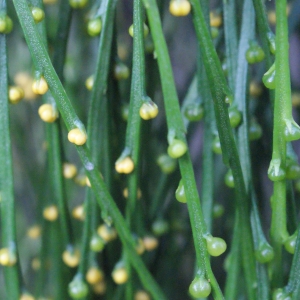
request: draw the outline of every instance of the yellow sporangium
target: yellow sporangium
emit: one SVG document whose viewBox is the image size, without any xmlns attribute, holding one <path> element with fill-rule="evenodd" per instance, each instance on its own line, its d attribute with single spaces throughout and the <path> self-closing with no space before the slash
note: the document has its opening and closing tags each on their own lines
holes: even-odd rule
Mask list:
<svg viewBox="0 0 300 300">
<path fill-rule="evenodd" d="M 58 117 L 58 113 L 55 107 L 51 104 L 47 104 L 49 103 L 45 104 L 44 104 L 39 107 L 38 112 L 39 115 L 42 120 L 47 123 L 51 123 L 55 122 L 55 121 Z"/>
<path fill-rule="evenodd" d="M 85 217 L 84 208 L 84 206 L 83 205 L 79 205 L 73 208 L 75 209 L 72 210 L 72 214 L 73 218 L 78 220 L 83 221 Z"/>
<path fill-rule="evenodd" d="M 133 37 L 134 35 L 134 29 L 133 24 L 129 27 L 128 31 L 130 36 Z M 144 25 L 144 37 L 148 37 L 147 36 L 149 33 L 149 29 L 147 25 L 145 23 Z"/>
<path fill-rule="evenodd" d="M 143 240 L 140 238 L 138 238 L 135 248 L 138 255 L 142 255 L 145 251 L 145 248 Z"/>
<path fill-rule="evenodd" d="M 46 93 L 48 90 L 49 89 L 48 84 L 44 77 L 42 76 L 39 78 L 34 80 L 32 85 L 32 89 L 34 93 L 38 95 L 42 95 Z"/>
<path fill-rule="evenodd" d="M 24 92 L 24 98 L 28 100 L 32 100 L 36 98 L 38 96 L 33 92 L 32 87 L 33 83 L 33 79 L 29 73 L 25 72 L 18 72 L 14 77 L 14 81 L 16 85 L 20 86 Z"/>
<path fill-rule="evenodd" d="M 13 28 L 13 24 L 12 20 L 9 16 L 5 15 L 1 15 L 3 16 L 0 16 L 0 33 L 7 34 L 11 32 Z"/>
<path fill-rule="evenodd" d="M 185 0 L 171 0 L 169 6 L 169 10 L 172 15 L 178 17 L 185 16 L 189 14 L 191 10 L 191 5 L 189 1 Z"/>
<path fill-rule="evenodd" d="M 152 101 L 147 102 L 143 103 L 139 111 L 140 117 L 145 120 L 149 120 L 155 118 L 158 114 L 159 111 L 157 105 Z"/>
<path fill-rule="evenodd" d="M 52 205 L 47 207 L 43 210 L 43 215 L 44 219 L 48 220 L 49 221 L 55 221 L 58 217 L 58 209 L 56 205 Z"/>
<path fill-rule="evenodd" d="M 86 133 L 82 130 L 78 128 L 73 128 L 75 129 L 70 130 L 68 134 L 68 140 L 72 143 L 80 146 L 86 143 L 87 137 Z"/>
<path fill-rule="evenodd" d="M 27 231 L 27 236 L 31 239 L 36 239 L 40 237 L 41 235 L 41 227 L 38 225 L 34 225 L 30 227 Z"/>
<path fill-rule="evenodd" d="M 115 283 L 121 285 L 119 284 L 124 284 L 128 279 L 128 274 L 126 268 L 123 266 L 116 266 L 112 273 L 112 277 Z"/>
<path fill-rule="evenodd" d="M 77 250 L 72 251 L 68 250 L 65 250 L 62 255 L 62 258 L 65 264 L 70 267 L 74 267 L 78 266 L 80 259 L 80 252 Z"/>
<path fill-rule="evenodd" d="M 3 248 L 1 249 L 0 250 L 0 265 L 7 266 L 11 266 L 15 265 L 17 261 L 17 257 L 16 257 L 15 253 L 8 248 Z"/>
<path fill-rule="evenodd" d="M 104 274 L 102 270 L 97 267 L 93 267 L 89 268 L 86 274 L 86 280 L 89 284 L 93 285 L 104 280 Z"/>
<path fill-rule="evenodd" d="M 104 295 L 106 291 L 107 285 L 106 287 L 106 283 L 105 281 L 101 281 L 92 286 L 94 293 L 98 295 Z"/>
<path fill-rule="evenodd" d="M 32 295 L 27 293 L 23 293 L 20 297 L 20 299 L 18 300 L 35 300 L 35 299 Z"/>
<path fill-rule="evenodd" d="M 134 296 L 134 300 L 151 300 L 151 298 L 147 292 L 143 290 L 140 290 L 136 292 Z"/>
<path fill-rule="evenodd" d="M 132 159 L 128 156 L 125 157 L 117 160 L 115 164 L 115 168 L 118 173 L 122 173 L 127 174 L 131 173 L 134 169 L 134 163 Z"/>
<path fill-rule="evenodd" d="M 91 184 L 89 179 L 86 175 L 86 185 L 89 187 L 91 187 Z"/>
<path fill-rule="evenodd" d="M 112 227 L 109 226 L 105 224 L 103 224 L 99 226 L 97 230 L 98 235 L 106 242 L 109 242 L 117 238 L 117 234 L 116 230 Z"/>
<path fill-rule="evenodd" d="M 86 88 L 91 91 L 93 87 L 94 81 L 94 76 L 92 75 L 90 76 L 86 79 L 85 84 Z"/>
<path fill-rule="evenodd" d="M 128 188 L 126 188 L 123 190 L 123 194 L 124 198 L 128 198 L 129 195 Z M 138 187 L 137 194 L 137 199 L 141 199 L 142 195 L 141 189 L 139 188 Z"/>
<path fill-rule="evenodd" d="M 63 174 L 64 178 L 69 179 L 71 179 L 75 177 L 77 173 L 77 168 L 74 164 L 68 163 L 63 163 Z"/>
<path fill-rule="evenodd" d="M 41 8 L 37 7 L 32 7 L 31 10 L 32 15 L 35 22 L 36 23 L 38 23 L 45 19 L 45 14 L 43 10 Z"/>
<path fill-rule="evenodd" d="M 210 12 L 210 26 L 213 27 L 219 27 L 221 26 L 223 21 L 222 18 L 221 14 L 214 11 Z"/>
<path fill-rule="evenodd" d="M 20 102 L 24 97 L 24 91 L 21 87 L 17 86 L 11 86 L 10 85 L 8 94 L 9 100 L 9 102 L 12 104 L 16 104 Z"/>
<path fill-rule="evenodd" d="M 159 244 L 159 242 L 157 238 L 153 236 L 148 235 L 150 236 L 145 236 L 143 239 L 143 243 L 145 248 L 147 251 L 151 251 L 157 248 Z"/>
</svg>

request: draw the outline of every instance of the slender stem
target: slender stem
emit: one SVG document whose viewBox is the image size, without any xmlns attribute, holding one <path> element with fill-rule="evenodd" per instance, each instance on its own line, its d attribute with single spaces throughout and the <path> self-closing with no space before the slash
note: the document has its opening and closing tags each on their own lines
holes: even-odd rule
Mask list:
<svg viewBox="0 0 300 300">
<path fill-rule="evenodd" d="M 174 82 L 170 60 L 168 53 L 166 42 L 164 38 L 158 9 L 155 0 L 144 0 L 144 5 L 145 5 L 157 56 L 164 97 L 164 101 L 168 127 L 169 131 L 173 130 L 178 138 L 185 139 L 184 133 L 185 131 L 184 125 L 181 117 L 178 99 Z M 222 293 L 212 271 L 204 237 L 204 235 L 207 231 L 207 227 L 205 223 L 200 204 L 200 201 L 195 181 L 193 169 L 189 153 L 187 152 L 183 157 L 179 158 L 180 169 L 186 192 L 188 208 L 195 246 L 198 267 L 206 272 L 206 276 L 210 281 L 215 299 L 223 299 Z"/>
<path fill-rule="evenodd" d="M 251 187 L 252 190 L 250 191 L 251 195 L 252 204 L 251 217 L 251 221 L 255 250 L 258 250 L 261 243 L 267 243 L 267 241 L 262 228 L 261 221 L 259 216 L 259 212 L 257 206 L 257 201 L 255 193 L 253 187 Z M 270 285 L 268 276 L 267 271 L 267 266 L 256 261 L 257 284 L 257 296 L 261 299 L 269 299 L 270 295 Z"/>
<path fill-rule="evenodd" d="M 131 219 L 136 205 L 138 183 L 139 163 L 141 119 L 139 114 L 139 110 L 143 102 L 142 100 L 145 95 L 145 64 L 144 39 L 143 10 L 141 0 L 134 0 L 133 23 L 133 55 L 132 78 L 130 100 L 129 114 L 126 131 L 126 146 L 131 152 L 131 156 L 133 160 L 135 167 L 134 171 L 129 175 L 128 184 L 129 184 L 128 189 L 129 193 L 127 205 L 127 210 L 129 213 L 128 218 L 129 216 L 128 222 L 131 223 Z"/>
<path fill-rule="evenodd" d="M 208 79 L 206 73 L 203 63 L 199 46 L 198 44 L 197 71 L 197 91 L 199 96 L 203 99 L 204 109 L 204 125 L 203 148 L 203 157 L 202 180 L 202 192 L 201 196 L 203 213 L 208 230 L 210 232 L 212 228 L 212 213 L 214 193 L 214 155 L 212 150 L 212 146 L 214 135 L 216 130 L 215 115 L 214 116 L 212 97 L 210 92 Z M 201 3 L 205 12 L 206 17 L 206 24 L 209 25 L 209 5 L 207 0 L 202 0 Z"/>
<path fill-rule="evenodd" d="M 129 114 L 127 123 L 126 134 L 126 148 L 130 149 L 132 159 L 135 167 L 133 171 L 129 176 L 128 181 L 128 197 L 126 209 L 126 218 L 130 228 L 132 229 L 135 220 L 134 216 L 136 205 L 138 185 L 139 169 L 140 139 L 141 123 L 141 119 L 139 114 L 139 110 L 143 103 L 142 100 L 146 95 L 145 86 L 145 64 L 144 41 L 144 32 L 143 11 L 142 0 L 134 0 L 133 5 L 133 55 L 132 76 L 130 98 Z M 126 299 L 131 300 L 133 297 L 133 284 L 132 277 L 134 273 L 128 265 L 127 269 L 130 274 L 129 280 L 126 286 Z"/>
<path fill-rule="evenodd" d="M 296 241 L 295 252 L 293 256 L 293 259 L 288 282 L 287 286 L 285 288 L 288 293 L 293 293 L 293 296 L 297 296 L 297 291 L 299 294 L 300 274 L 300 234 L 299 225 L 298 227 L 298 232 Z M 297 299 L 295 298 L 293 297 L 293 299 Z"/>
<path fill-rule="evenodd" d="M 236 61 L 238 45 L 237 39 L 236 20 L 236 15 L 235 0 L 223 0 L 223 4 L 224 26 L 225 35 L 226 57 L 226 61 L 228 68 L 228 80 L 230 88 L 234 91 L 236 78 L 237 60 Z M 234 100 L 238 100 L 235 97 Z"/>
<path fill-rule="evenodd" d="M 238 59 L 238 65 L 236 75 L 236 79 L 235 98 L 237 102 L 238 108 L 242 113 L 243 122 L 239 127 L 237 131 L 239 155 L 243 173 L 247 196 L 250 201 L 251 197 L 252 175 L 250 155 L 249 134 L 249 108 L 247 96 L 248 87 L 247 83 L 248 79 L 248 63 L 245 57 L 248 45 L 248 41 L 253 39 L 255 31 L 255 18 L 254 9 L 251 1 L 246 1 L 244 5 L 243 16 L 244 16 L 242 24 L 240 42 L 239 40 Z M 254 247 L 253 243 L 252 246 L 248 253 L 243 255 L 243 266 L 246 276 L 246 284 L 249 296 L 253 293 L 252 286 L 255 282 L 260 286 L 264 286 L 268 287 L 268 282 L 257 282 L 255 274 L 255 270 L 259 271 L 263 268 L 256 268 L 256 262 L 254 254 Z M 259 216 L 255 207 L 252 207 L 252 213 L 254 213 L 256 217 L 254 224 L 262 231 Z M 246 238 L 252 239 L 252 234 Z M 258 274 L 257 273 L 257 277 L 264 278 Z M 252 204 L 256 207 L 256 202 Z M 245 235 L 241 238 L 245 239 Z M 259 287 L 257 291 L 261 291 Z M 243 220 L 239 219 L 240 223 Z"/>
<path fill-rule="evenodd" d="M 225 287 L 225 299 L 236 299 L 238 294 L 239 288 L 239 283 L 238 279 L 240 275 L 241 269 L 241 256 L 240 245 L 242 237 L 240 236 L 241 232 L 239 226 L 240 221 L 239 220 L 239 216 L 237 210 L 235 214 L 235 219 L 231 247 L 229 256 L 227 256 L 228 261 L 229 260 L 226 280 Z"/>
<path fill-rule="evenodd" d="M 269 25 L 267 18 L 267 16 L 264 2 L 261 0 L 253 0 L 253 4 L 255 9 L 258 31 L 260 35 L 262 42 L 264 53 L 265 51 L 267 65 L 268 69 L 271 66 L 272 62 L 269 44 L 269 40 L 270 36 L 274 37 Z"/>
<path fill-rule="evenodd" d="M 85 219 L 84 219 L 82 235 L 81 240 L 82 240 L 81 245 L 81 257 L 84 258 L 80 260 L 78 271 L 77 273 L 85 274 L 87 270 L 88 265 L 88 261 L 87 257 L 89 256 L 89 242 L 91 237 L 92 229 L 91 231 L 94 210 L 93 203 L 94 202 L 96 202 L 93 193 L 88 187 L 86 190 L 86 195 L 85 199 L 84 204 Z"/>
<path fill-rule="evenodd" d="M 8 89 L 8 68 L 7 45 L 7 41 L 6 34 L 0 34 L 0 89 L 1 93 L 0 100 L 0 137 L 1 141 L 0 146 L 0 162 L 1 166 L 0 171 L 0 192 L 1 224 L 2 248 L 8 248 L 11 253 L 18 259 L 18 253 L 16 231 L 15 206 L 13 180 L 13 173 L 12 154 L 9 125 L 9 112 Z M 21 284 L 19 274 L 18 262 L 12 266 L 4 266 L 4 274 L 7 299 L 19 299 L 20 289 Z M 6 1 L 3 1 L 2 8 L 4 3 L 6 11 Z"/>
<path fill-rule="evenodd" d="M 280 166 L 285 168 L 286 160 L 286 142 L 284 137 L 284 133 L 286 126 L 285 120 L 292 121 L 291 98 L 290 78 L 289 63 L 288 59 L 289 55 L 288 51 L 289 47 L 288 42 L 288 32 L 286 12 L 286 0 L 278 0 L 276 3 L 276 17 L 277 21 L 276 34 L 276 52 L 277 52 L 275 61 L 276 69 L 276 87 L 275 92 L 274 115 L 273 146 L 272 161 L 277 160 L 280 162 Z M 281 270 L 282 260 L 282 244 L 288 236 L 286 221 L 286 182 L 284 178 L 283 180 L 274 182 L 274 189 L 271 201 L 272 212 L 271 229 L 271 238 L 275 253 L 274 262 L 272 266 L 272 286 L 277 287 L 281 285 L 282 281 L 282 274 Z"/>
</svg>

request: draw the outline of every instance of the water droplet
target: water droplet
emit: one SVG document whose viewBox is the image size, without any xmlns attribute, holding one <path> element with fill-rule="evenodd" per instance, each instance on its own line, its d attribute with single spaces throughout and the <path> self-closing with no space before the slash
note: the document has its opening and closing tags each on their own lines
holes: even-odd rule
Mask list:
<svg viewBox="0 0 300 300">
<path fill-rule="evenodd" d="M 85 169 L 88 171 L 92 171 L 94 168 L 94 164 L 90 162 L 86 162 L 88 163 L 85 163 Z"/>
</svg>

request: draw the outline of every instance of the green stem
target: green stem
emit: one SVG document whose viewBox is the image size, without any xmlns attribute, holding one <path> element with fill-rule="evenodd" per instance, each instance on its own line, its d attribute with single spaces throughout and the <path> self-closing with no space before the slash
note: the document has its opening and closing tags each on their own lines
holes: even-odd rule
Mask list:
<svg viewBox="0 0 300 300">
<path fill-rule="evenodd" d="M 252 181 L 252 175 L 250 155 L 249 134 L 249 106 L 247 96 L 248 87 L 247 83 L 248 79 L 248 63 L 245 56 L 248 46 L 248 41 L 253 39 L 255 31 L 255 19 L 254 10 L 252 5 L 250 2 L 245 4 L 243 14 L 244 18 L 243 19 L 241 31 L 241 36 L 239 44 L 238 57 L 238 65 L 236 77 L 235 99 L 237 99 L 238 108 L 242 113 L 242 117 L 243 121 L 237 130 L 239 155 L 248 199 L 252 197 L 251 193 Z M 253 283 L 257 283 L 258 287 L 258 295 L 261 295 L 261 287 L 265 287 L 268 292 L 268 281 L 258 282 L 256 277 L 262 279 L 266 278 L 262 275 L 263 267 L 256 268 L 256 260 L 254 254 L 254 246 L 253 244 L 248 253 L 243 255 L 243 266 L 246 276 L 246 280 L 249 296 L 252 292 L 252 287 Z M 260 234 L 262 232 L 261 225 L 256 207 L 255 201 L 252 201 L 252 213 L 256 217 L 253 223 L 258 229 Z M 255 232 L 252 233 L 248 238 L 252 240 L 252 234 L 255 238 Z M 257 273 L 255 277 L 255 269 Z"/>
<path fill-rule="evenodd" d="M 202 178 L 202 192 L 201 196 L 202 202 L 202 208 L 206 224 L 209 232 L 212 230 L 212 213 L 214 193 L 214 155 L 212 149 L 212 145 L 214 137 L 215 125 L 215 118 L 213 108 L 213 104 L 207 78 L 203 64 L 197 67 L 199 68 L 198 75 L 199 73 L 198 82 L 198 92 L 201 96 L 203 100 L 204 106 L 204 128 L 203 145 Z"/>
<path fill-rule="evenodd" d="M 298 298 L 294 298 L 294 296 L 297 296 L 297 292 L 299 295 L 300 279 L 300 234 L 299 225 L 298 228 L 298 232 L 296 241 L 295 252 L 293 256 L 293 259 L 291 269 L 287 286 L 285 288 L 286 291 L 293 294 L 293 300 Z"/>
<path fill-rule="evenodd" d="M 134 0 L 133 5 L 133 58 L 130 100 L 129 113 L 126 131 L 126 148 L 130 149 L 132 159 L 135 167 L 133 171 L 129 176 L 128 181 L 128 196 L 126 208 L 126 219 L 131 230 L 133 229 L 133 223 L 135 223 L 135 217 L 134 217 L 136 205 L 138 187 L 139 165 L 140 142 L 141 122 L 141 118 L 139 114 L 139 110 L 143 103 L 142 99 L 146 96 L 145 85 L 145 64 L 144 41 L 144 29 L 142 0 Z M 127 264 L 127 270 L 129 274 L 129 280 L 126 285 L 126 299 L 131 300 L 133 297 L 133 282 L 132 277 L 134 274 L 132 269 Z M 128 258 L 128 254 L 124 257 Z"/>
<path fill-rule="evenodd" d="M 198 95 L 203 99 L 204 109 L 204 125 L 203 148 L 203 156 L 202 179 L 202 195 L 201 193 L 203 215 L 209 232 L 211 232 L 212 228 L 212 213 L 214 193 L 214 155 L 212 149 L 212 145 L 216 128 L 215 117 L 213 107 L 212 97 L 210 92 L 208 79 L 205 70 L 203 63 L 199 46 L 198 46 L 197 69 L 197 87 Z M 209 6 L 207 0 L 202 0 L 201 4 L 202 4 L 206 17 L 206 24 L 209 25 Z"/>
<path fill-rule="evenodd" d="M 223 4 L 224 26 L 225 36 L 226 56 L 226 60 L 228 68 L 228 80 L 230 88 L 234 91 L 235 85 L 236 76 L 237 62 L 236 58 L 237 56 L 237 51 L 238 45 L 237 40 L 236 19 L 236 15 L 235 0 L 223 0 Z M 236 98 L 233 99 L 237 100 Z"/>
<path fill-rule="evenodd" d="M 135 167 L 134 171 L 129 175 L 128 186 L 128 192 L 129 192 L 127 205 L 128 219 L 129 224 L 131 223 L 135 208 L 137 196 L 138 183 L 139 163 L 140 142 L 141 118 L 139 114 L 139 110 L 143 103 L 142 99 L 145 97 L 145 64 L 144 41 L 143 12 L 141 0 L 134 0 L 133 23 L 133 55 L 132 78 L 129 113 L 126 131 L 126 147 L 130 150 L 132 159 L 134 163 Z"/>
<path fill-rule="evenodd" d="M 241 255 L 240 246 L 241 240 L 239 224 L 240 222 L 238 214 L 236 210 L 235 219 L 231 247 L 229 256 L 227 256 L 228 264 L 227 274 L 225 286 L 225 299 L 236 299 L 239 291 L 239 283 L 238 279 L 240 275 L 241 269 Z"/>
<path fill-rule="evenodd" d="M 174 131 L 175 136 L 183 140 L 186 140 L 184 134 L 185 130 L 180 111 L 179 103 L 174 82 L 170 60 L 166 43 L 163 33 L 157 5 L 155 0 L 144 0 L 144 5 L 145 5 L 157 56 L 160 75 L 164 97 L 164 101 L 168 127 L 169 131 Z M 193 235 L 195 245 L 198 268 L 205 270 L 206 276 L 210 281 L 215 299 L 222 299 L 224 298 L 212 271 L 204 237 L 204 234 L 207 233 L 207 227 L 205 223 L 200 204 L 200 201 L 195 181 L 193 169 L 189 153 L 187 153 L 179 159 L 180 169 L 187 196 L 187 203 Z"/>
<path fill-rule="evenodd" d="M 2 248 L 8 248 L 11 253 L 18 259 L 18 252 L 16 236 L 15 204 L 14 196 L 12 154 L 9 125 L 9 111 L 8 88 L 8 75 L 7 42 L 6 34 L 0 34 L 0 89 L 1 93 L 0 102 L 0 137 L 1 141 L 0 146 L 0 192 L 1 224 Z M 4 274 L 7 299 L 19 299 L 21 282 L 18 273 L 19 269 L 18 262 L 12 266 L 4 266 Z M 6 10 L 6 2 L 4 2 L 5 8 Z"/>
<path fill-rule="evenodd" d="M 273 146 L 272 161 L 278 160 L 283 168 L 285 168 L 286 160 L 286 142 L 284 137 L 284 133 L 286 126 L 285 120 L 292 121 L 292 115 L 290 79 L 289 63 L 288 59 L 289 55 L 288 51 L 289 47 L 288 40 L 288 32 L 286 12 L 286 0 L 278 0 L 276 3 L 276 17 L 277 21 L 276 34 L 276 52 L 277 52 L 275 61 L 276 69 L 276 87 L 275 92 L 274 115 Z M 274 262 L 272 266 L 272 287 L 279 287 L 282 283 L 282 274 L 281 270 L 282 260 L 282 245 L 285 239 L 288 237 L 286 221 L 286 182 L 285 179 L 274 182 L 274 188 L 273 195 L 271 199 L 272 214 L 271 227 L 271 238 L 275 253 Z"/>
<path fill-rule="evenodd" d="M 272 62 L 270 50 L 269 41 L 270 37 L 274 39 L 274 36 L 268 22 L 267 17 L 265 6 L 263 1 L 261 0 L 253 0 L 253 4 L 255 9 L 257 25 L 258 29 L 261 39 L 264 51 L 266 56 L 267 68 L 271 67 Z"/>
</svg>

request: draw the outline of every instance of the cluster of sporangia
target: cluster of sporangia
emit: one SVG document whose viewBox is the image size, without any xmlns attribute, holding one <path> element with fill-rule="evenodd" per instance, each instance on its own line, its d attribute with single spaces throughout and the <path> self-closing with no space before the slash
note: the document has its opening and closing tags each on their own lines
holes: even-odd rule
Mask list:
<svg viewBox="0 0 300 300">
<path fill-rule="evenodd" d="M 164 174 L 171 174 L 176 168 L 176 160 L 184 155 L 188 149 L 186 143 L 170 134 L 168 138 L 169 146 L 166 154 L 160 156 L 157 162 Z M 117 230 L 103 223 L 98 228 L 96 233 L 92 237 L 90 243 L 90 251 L 101 252 L 106 244 L 117 237 Z M 93 266 L 88 269 L 85 280 L 92 286 L 95 293 L 101 294 L 105 293 L 106 286 L 104 272 L 97 266 Z M 211 285 L 200 270 L 188 289 L 192 297 L 199 298 L 207 297 L 211 292 Z M 207 234 L 203 237 L 206 241 L 208 253 L 212 256 L 218 256 L 225 252 L 227 243 L 222 239 Z M 69 293 L 72 298 L 77 299 L 84 297 L 88 292 L 88 287 L 83 278 L 77 275 L 69 285 Z M 84 174 L 78 173 L 75 165 L 68 163 L 63 163 L 63 174 L 65 178 L 75 180 L 78 184 L 91 186 L 89 180 Z M 145 96 L 139 112 L 142 119 L 147 120 L 155 118 L 158 113 L 158 107 L 150 98 Z M 169 8 L 171 14 L 175 16 L 185 16 L 190 13 L 191 7 L 189 0 L 171 0 Z M 38 112 L 41 119 L 45 122 L 52 123 L 58 118 L 58 112 L 54 103 L 47 103 L 40 106 Z M 158 247 L 158 238 L 149 235 L 141 239 L 136 239 L 136 250 L 140 255 L 145 251 L 151 251 Z M 198 121 L 202 119 L 204 113 L 202 104 L 194 102 L 186 106 L 184 112 L 185 117 L 190 121 Z M 265 55 L 260 46 L 252 40 L 246 53 L 246 60 L 251 64 L 262 61 Z M 116 161 L 115 168 L 118 173 L 130 174 L 134 169 L 134 162 L 127 152 Z M 265 263 L 271 260 L 274 255 L 273 250 L 266 241 L 263 241 L 255 253 L 259 262 Z M 84 145 L 87 140 L 87 134 L 83 129 L 75 127 L 68 132 L 68 140 L 78 146 Z M 111 276 L 118 285 L 127 282 L 128 276 L 123 260 L 116 264 Z M 14 249 L 4 248 L 0 250 L 0 264 L 4 266 L 13 266 L 17 260 Z M 38 95 L 44 95 L 48 90 L 47 82 L 41 73 L 37 73 L 32 85 L 32 91 Z M 100 35 L 102 25 L 100 16 L 96 15 L 89 20 L 87 26 L 87 33 L 92 37 Z M 75 267 L 79 264 L 80 254 L 78 250 L 72 249 L 67 249 L 62 256 L 64 262 L 71 267 Z M 241 114 L 234 104 L 233 106 L 228 99 L 230 124 L 234 129 L 241 123 Z M 25 96 L 22 88 L 18 86 L 9 86 L 9 101 L 13 104 L 17 103 Z M 118 62 L 114 68 L 114 75 L 117 80 L 123 80 L 129 78 L 130 72 L 125 64 Z M 222 19 L 219 13 L 210 13 L 211 34 L 213 38 L 218 37 L 218 28 L 222 23 Z M 262 129 L 256 121 L 252 118 L 249 129 L 249 140 L 255 140 L 260 138 L 262 134 Z M 300 167 L 291 160 L 284 174 L 286 178 L 298 178 L 300 174 Z M 160 236 L 168 230 L 168 224 L 162 220 L 158 220 L 153 223 L 152 229 L 155 236 Z M 264 76 L 263 81 L 265 86 L 271 89 L 275 87 L 275 64 Z M 58 217 L 58 209 L 54 204 L 45 208 L 43 212 L 44 218 L 49 221 L 55 221 Z M 0 33 L 9 33 L 13 27 L 12 20 L 6 15 L 0 17 Z M 183 182 L 181 180 L 175 194 L 176 199 L 182 203 L 187 203 Z M 43 9 L 31 7 L 33 19 L 37 23 L 43 20 L 45 16 Z M 83 205 L 78 205 L 72 212 L 73 217 L 82 221 L 85 217 Z M 253 81 L 250 85 L 250 96 L 255 97 L 260 95 L 262 91 L 261 87 Z M 40 236 L 41 230 L 39 226 L 33 226 L 28 231 L 29 238 L 35 239 Z M 295 248 L 296 232 L 286 243 L 286 249 L 293 254 Z M 74 9 L 83 8 L 89 0 L 70 0 L 70 4 Z M 219 137 L 216 136 L 213 143 L 213 151 L 218 154 L 222 153 Z M 234 182 L 231 170 L 225 176 L 225 183 L 230 187 L 234 188 Z M 138 291 L 135 295 L 135 300 L 150 299 L 149 295 L 144 291 Z M 214 209 L 214 217 L 220 217 L 224 210 L 222 206 L 216 205 Z M 86 81 L 86 86 L 89 91 L 93 88 L 94 77 L 90 76 Z M 34 300 L 33 296 L 26 293 L 21 296 L 20 300 Z M 274 38 L 270 35 L 270 45 L 271 53 L 275 52 Z M 32 265 L 36 270 L 40 265 L 38 259 L 34 259 Z M 122 116 L 126 121 L 128 114 L 128 108 L 124 108 Z M 144 34 L 146 37 L 150 30 L 144 23 Z M 29 79 L 23 78 L 20 83 L 26 79 L 26 83 L 21 87 L 28 88 Z M 288 137 L 295 132 L 286 130 L 287 140 L 292 140 Z M 129 34 L 133 37 L 133 25 L 129 29 Z M 129 196 L 126 188 L 123 193 L 125 198 Z M 56 1 L 48 0 L 44 3 L 52 3 Z M 224 64 L 224 72 L 226 72 L 226 64 Z M 141 197 L 140 190 L 137 197 Z M 294 129 L 294 123 L 290 124 Z"/>
</svg>

